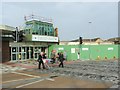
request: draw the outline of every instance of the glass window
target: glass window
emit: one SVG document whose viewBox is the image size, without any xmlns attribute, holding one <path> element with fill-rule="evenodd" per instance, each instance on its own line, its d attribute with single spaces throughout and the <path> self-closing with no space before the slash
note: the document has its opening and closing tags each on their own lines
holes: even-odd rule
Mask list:
<svg viewBox="0 0 120 90">
<path fill-rule="evenodd" d="M 35 58 L 37 58 L 37 53 L 35 53 Z"/>
<path fill-rule="evenodd" d="M 25 53 L 22 53 L 22 59 L 25 59 Z"/>
<path fill-rule="evenodd" d="M 25 47 L 22 47 L 22 52 L 25 52 Z"/>
<path fill-rule="evenodd" d="M 50 36 L 54 36 L 53 32 L 53 28 L 51 26 L 49 31 L 50 35 Z"/>
<path fill-rule="evenodd" d="M 21 52 L 21 47 L 19 47 L 19 52 Z"/>
<path fill-rule="evenodd" d="M 36 31 L 36 35 L 38 35 L 38 31 Z"/>
<path fill-rule="evenodd" d="M 42 27 L 42 35 L 44 35 L 44 27 Z"/>
<path fill-rule="evenodd" d="M 16 47 L 12 47 L 12 52 L 16 52 Z"/>
<path fill-rule="evenodd" d="M 18 54 L 18 59 L 21 60 L 21 53 Z"/>
<path fill-rule="evenodd" d="M 26 24 L 24 31 L 25 34 L 30 34 L 30 29 L 34 26 L 31 24 Z"/>
<path fill-rule="evenodd" d="M 37 52 L 38 51 L 37 47 L 35 47 L 34 52 Z"/>
<path fill-rule="evenodd" d="M 16 54 L 12 54 L 12 60 L 16 60 Z"/>
<path fill-rule="evenodd" d="M 29 53 L 30 51 L 28 46 L 26 49 L 26 53 L 27 57 L 26 55 L 27 59 L 29 59 Z"/>
<path fill-rule="evenodd" d="M 41 35 L 41 30 L 39 30 L 39 35 Z"/>
<path fill-rule="evenodd" d="M 35 30 L 33 28 L 32 30 L 32 34 L 35 34 Z"/>
<path fill-rule="evenodd" d="M 41 47 L 38 47 L 38 53 L 42 52 L 41 51 Z"/>
<path fill-rule="evenodd" d="M 45 31 L 45 35 L 47 35 L 47 31 Z"/>
<path fill-rule="evenodd" d="M 44 30 L 44 27 L 42 27 L 42 30 Z"/>
<path fill-rule="evenodd" d="M 49 27 L 48 30 L 48 36 L 50 36 L 49 33 Z"/>
<path fill-rule="evenodd" d="M 30 29 L 26 29 L 25 32 L 25 34 L 30 34 Z"/>
<path fill-rule="evenodd" d="M 43 34 L 40 32 L 42 32 L 42 28 L 43 27 L 39 26 L 39 35 Z"/>
<path fill-rule="evenodd" d="M 30 24 L 27 24 L 25 28 L 28 29 L 32 27 L 34 25 Z"/>
</svg>

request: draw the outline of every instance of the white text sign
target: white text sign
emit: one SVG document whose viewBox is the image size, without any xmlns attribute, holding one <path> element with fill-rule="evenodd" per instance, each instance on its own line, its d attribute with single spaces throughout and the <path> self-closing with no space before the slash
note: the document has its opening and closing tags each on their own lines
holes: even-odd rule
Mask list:
<svg viewBox="0 0 120 90">
<path fill-rule="evenodd" d="M 50 36 L 46 36 L 36 35 L 32 35 L 32 41 L 37 41 L 50 42 L 58 42 L 58 37 Z"/>
</svg>

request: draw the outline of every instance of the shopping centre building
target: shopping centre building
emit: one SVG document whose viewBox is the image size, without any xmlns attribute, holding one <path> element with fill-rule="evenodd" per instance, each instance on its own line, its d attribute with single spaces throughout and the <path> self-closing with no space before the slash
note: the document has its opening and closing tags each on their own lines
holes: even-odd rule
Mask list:
<svg viewBox="0 0 120 90">
<path fill-rule="evenodd" d="M 44 52 L 48 55 L 46 56 L 50 55 L 48 53 L 49 51 L 48 50 L 49 46 L 53 45 L 58 44 L 58 29 L 56 28 L 54 28 L 53 24 L 51 20 L 51 19 L 40 18 L 38 19 L 36 18 L 32 15 L 28 17 L 25 17 L 25 26 L 22 28 L 18 28 L 18 32 L 21 31 L 23 32 L 23 41 L 21 42 L 16 41 L 18 40 L 10 40 L 10 39 L 12 36 L 12 32 L 16 30 L 16 28 L 14 27 L 10 28 L 10 26 L 5 25 L 1 25 L 0 31 L 1 29 L 2 31 L 6 30 L 6 32 L 11 32 L 9 33 L 2 33 L 2 39 L 3 37 L 4 36 L 10 36 L 8 40 L 9 42 L 9 52 L 7 52 L 9 56 L 6 61 L 11 60 L 9 61 L 22 60 L 32 60 L 37 59 L 40 52 Z M 2 43 L 2 48 L 4 48 L 4 46 Z M 2 41 L 3 44 L 6 41 Z M 4 58 L 1 59 L 4 61 Z"/>
</svg>

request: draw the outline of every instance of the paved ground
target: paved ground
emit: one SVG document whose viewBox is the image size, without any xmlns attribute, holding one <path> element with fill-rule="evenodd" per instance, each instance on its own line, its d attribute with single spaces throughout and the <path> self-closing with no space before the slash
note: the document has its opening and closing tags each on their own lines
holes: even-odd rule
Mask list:
<svg viewBox="0 0 120 90">
<path fill-rule="evenodd" d="M 50 73 L 49 74 L 39 73 L 42 71 L 37 70 L 33 72 L 25 70 L 26 71 L 20 71 L 8 73 L 4 74 L 2 78 L 3 78 L 3 83 L 2 81 L 3 87 L 4 88 L 108 88 L 113 85 L 111 84 L 113 83 L 94 82 L 96 81 L 86 80 L 81 80 L 74 78 L 68 77 L 63 75 Z"/>
<path fill-rule="evenodd" d="M 7 73 L 18 70 L 23 70 L 27 68 L 21 67 L 20 65 L 16 66 L 18 65 L 14 66 L 16 64 L 10 64 L 12 65 L 7 64 L 9 65 L 5 64 L 0 64 L 0 74 L 5 73 Z"/>
<path fill-rule="evenodd" d="M 2 82 L 0 82 L 1 83 L 3 88 L 109 88 L 113 87 L 114 88 L 118 88 L 118 85 L 117 85 L 119 81 L 118 74 L 118 61 L 116 60 L 108 61 L 102 60 L 104 61 L 87 61 L 85 62 L 81 61 L 77 61 L 65 62 L 65 68 L 60 68 L 58 67 L 58 63 L 53 65 L 54 64 L 50 64 L 48 65 L 52 68 L 45 70 L 41 70 L 37 69 L 37 62 L 35 61 L 24 61 L 11 63 L 11 62 L 0 64 L 0 67 L 2 64 L 2 68 L 1 66 L 0 69 L 2 72 Z"/>
</svg>

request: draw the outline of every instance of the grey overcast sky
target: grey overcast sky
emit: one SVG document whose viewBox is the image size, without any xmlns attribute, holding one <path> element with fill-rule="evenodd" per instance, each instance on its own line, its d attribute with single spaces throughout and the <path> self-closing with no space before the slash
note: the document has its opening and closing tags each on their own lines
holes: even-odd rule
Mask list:
<svg viewBox="0 0 120 90">
<path fill-rule="evenodd" d="M 2 13 L 0 16 L 2 19 L 2 24 L 5 24 L 16 27 L 17 26 L 23 26 L 25 22 L 24 19 L 25 14 L 27 16 L 31 15 L 33 13 L 34 15 L 41 16 L 48 18 L 52 18 L 53 20 L 54 27 L 58 27 L 60 40 L 71 40 L 76 39 L 80 36 L 82 36 L 84 38 L 94 38 L 99 37 L 103 39 L 106 39 L 114 37 L 118 37 L 118 3 L 116 2 L 2 2 Z M 90 22 L 92 23 L 89 23 Z"/>
</svg>

